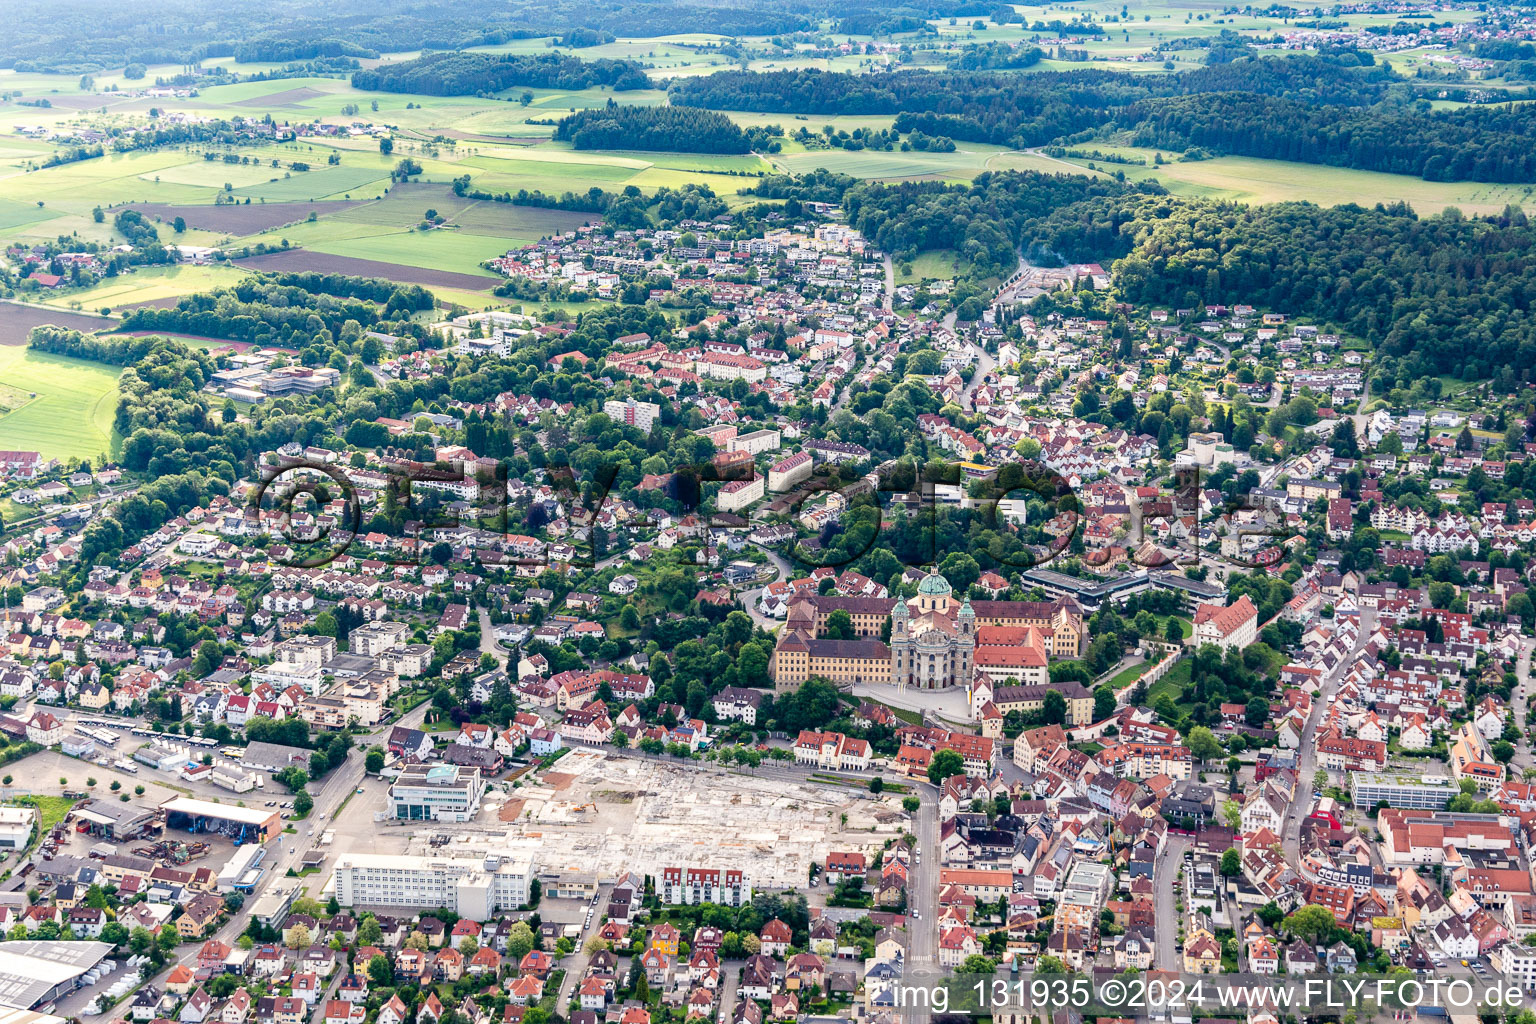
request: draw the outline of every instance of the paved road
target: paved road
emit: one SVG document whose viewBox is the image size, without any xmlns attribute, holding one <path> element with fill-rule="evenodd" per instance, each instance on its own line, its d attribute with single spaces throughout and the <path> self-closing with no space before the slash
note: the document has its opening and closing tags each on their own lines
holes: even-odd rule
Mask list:
<svg viewBox="0 0 1536 1024">
<path fill-rule="evenodd" d="M 777 570 L 776 576 L 760 586 L 741 592 L 739 596 L 743 607 L 758 627 L 771 632 L 782 624 L 782 620 L 772 618 L 762 613 L 758 606 L 758 602 L 766 586 L 774 582 L 787 581 L 795 577 L 795 567 L 790 561 L 772 549 L 758 545 L 758 549 L 765 555 Z"/>
<path fill-rule="evenodd" d="M 895 279 L 893 261 L 888 253 L 884 258 L 883 263 L 885 286 L 884 285 L 883 309 L 887 312 L 893 311 L 895 284 Z"/>
<path fill-rule="evenodd" d="M 1181 970 L 1180 958 L 1175 947 L 1179 920 L 1177 908 L 1177 874 L 1182 865 L 1183 856 L 1191 841 L 1185 837 L 1168 834 L 1159 862 L 1154 867 L 1155 877 L 1159 880 L 1154 893 L 1155 922 L 1154 933 L 1154 963 L 1157 968 L 1165 970 Z"/>
<path fill-rule="evenodd" d="M 556 1003 L 556 1013 L 565 1016 L 567 1006 L 575 994 L 577 986 L 584 977 L 590 962 L 590 956 L 584 947 L 599 926 L 600 913 L 594 912 L 584 919 L 581 933 L 576 942 L 576 949 L 562 965 L 565 973 Z M 590 906 L 605 907 L 613 886 L 605 885 L 599 887 L 596 900 Z"/>
<path fill-rule="evenodd" d="M 477 611 L 480 630 L 480 644 L 479 649 L 482 654 L 490 653 L 504 669 L 508 663 L 509 653 L 495 636 L 494 629 L 487 609 L 480 607 Z"/>
<path fill-rule="evenodd" d="M 992 372 L 997 366 L 997 359 L 980 345 L 971 344 L 967 346 L 976 354 L 976 360 L 975 369 L 963 394 L 962 407 L 969 411 L 974 411 L 974 401 L 975 395 L 984 382 L 986 376 Z"/>
<path fill-rule="evenodd" d="M 268 843 L 262 879 L 247 897 L 243 905 L 212 937 L 233 945 L 249 924 L 252 907 L 268 889 L 285 878 L 289 869 L 296 868 L 305 850 L 313 848 L 316 843 L 306 834 L 311 828 L 318 834 L 322 829 L 332 827 L 337 813 L 343 803 L 364 780 L 365 750 L 396 724 L 414 728 L 421 725 L 430 702 L 425 702 L 395 722 L 391 722 L 365 737 L 351 750 L 345 763 L 333 771 L 317 792 L 312 793 L 314 808 L 306 820 L 293 823 L 297 834 L 280 834 L 276 841 Z M 165 972 L 178 963 L 194 964 L 202 942 L 180 946 L 177 958 L 166 965 Z M 323 875 L 311 876 L 309 897 L 318 897 L 317 885 L 323 884 Z M 105 1020 L 114 1015 L 110 1013 L 86 1020 Z M 323 1013 L 323 1001 L 318 1005 Z"/>
<path fill-rule="evenodd" d="M 915 824 L 915 845 L 919 858 L 909 875 L 908 894 L 908 936 L 909 948 L 905 972 L 926 972 L 937 970 L 937 912 L 939 844 L 937 789 L 928 782 L 920 781 L 913 785 L 913 791 L 922 802 Z M 925 1024 L 929 1016 L 925 1004 L 913 1007 L 904 1017 L 906 1024 Z"/>
<path fill-rule="evenodd" d="M 1527 720 L 1531 695 L 1531 672 L 1533 648 L 1536 648 L 1536 640 L 1527 638 L 1522 641 L 1522 650 L 1516 664 L 1517 683 L 1511 701 L 1515 720 L 1521 734 L 1516 744 L 1516 753 L 1511 762 L 1511 777 L 1516 776 L 1536 767 L 1536 759 L 1533 755 L 1528 729 L 1534 724 Z"/>
<path fill-rule="evenodd" d="M 1361 609 L 1360 627 L 1355 644 L 1350 652 L 1325 679 L 1313 703 L 1298 750 L 1297 797 L 1289 806 L 1281 835 L 1283 851 L 1288 862 L 1294 866 L 1299 860 L 1299 837 L 1302 820 L 1310 810 L 1311 801 L 1307 796 L 1313 784 L 1313 775 L 1316 769 L 1316 733 L 1325 707 L 1331 702 L 1339 681 L 1347 671 L 1353 659 L 1374 628 L 1375 610 Z"/>
</svg>

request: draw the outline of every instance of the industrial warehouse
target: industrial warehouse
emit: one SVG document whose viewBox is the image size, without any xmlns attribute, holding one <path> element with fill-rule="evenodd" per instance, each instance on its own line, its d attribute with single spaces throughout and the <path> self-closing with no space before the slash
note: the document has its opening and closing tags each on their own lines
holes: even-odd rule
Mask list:
<svg viewBox="0 0 1536 1024">
<path fill-rule="evenodd" d="M 111 969 L 111 964 L 101 967 L 113 948 L 110 943 L 91 941 L 18 940 L 0 943 L 0 1005 L 24 1011 L 47 1005 Z"/>
<path fill-rule="evenodd" d="M 249 842 L 263 843 L 281 831 L 281 818 L 277 812 L 253 808 L 246 808 L 179 796 L 162 805 L 166 827 L 196 833 L 211 833 L 227 836 L 235 840 L 237 844 Z"/>
</svg>

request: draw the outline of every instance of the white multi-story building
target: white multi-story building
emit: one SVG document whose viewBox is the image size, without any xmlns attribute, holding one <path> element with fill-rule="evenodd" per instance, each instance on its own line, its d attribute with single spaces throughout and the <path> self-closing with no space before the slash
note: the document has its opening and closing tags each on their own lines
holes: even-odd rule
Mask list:
<svg viewBox="0 0 1536 1024">
<path fill-rule="evenodd" d="M 716 509 L 723 512 L 735 512 L 748 506 L 764 497 L 765 479 L 755 475 L 751 480 L 737 480 L 728 482 L 723 485 L 716 498 Z"/>
<path fill-rule="evenodd" d="M 1492 951 L 1489 957 L 1496 968 L 1502 970 L 1509 980 L 1527 990 L 1536 990 L 1536 948 L 1517 943 L 1512 942 L 1501 945 Z"/>
<path fill-rule="evenodd" d="M 655 403 L 637 401 L 631 398 L 621 400 L 611 399 L 604 402 L 603 412 L 614 421 L 635 427 L 647 433 L 660 414 L 660 407 Z"/>
<path fill-rule="evenodd" d="M 810 453 L 802 452 L 787 457 L 772 464 L 769 468 L 767 477 L 768 489 L 775 492 L 780 492 L 788 490 L 811 476 L 814 466 L 814 461 Z"/>
<path fill-rule="evenodd" d="M 361 625 L 351 631 L 348 637 L 349 648 L 352 653 L 369 657 L 377 657 L 387 650 L 406 644 L 410 635 L 410 628 L 405 622 L 380 621 Z"/>
<path fill-rule="evenodd" d="M 389 789 L 390 815 L 397 820 L 470 822 L 478 812 L 485 788 L 485 782 L 477 768 L 444 764 L 406 766 Z"/>
<path fill-rule="evenodd" d="M 1253 644 L 1257 637 L 1257 609 L 1245 593 L 1230 606 L 1211 604 L 1199 604 L 1194 621 L 1194 638 L 1197 645 L 1209 643 L 1223 649 L 1242 649 Z"/>
<path fill-rule="evenodd" d="M 488 854 L 482 858 L 461 858 L 350 853 L 338 858 L 335 871 L 335 893 L 338 903 L 345 907 L 384 906 L 431 908 L 443 907 L 465 918 L 479 922 L 493 918 L 498 910 L 513 910 L 528 903 L 535 868 L 532 857 Z"/>
<path fill-rule="evenodd" d="M 762 429 L 735 436 L 725 443 L 728 451 L 742 451 L 754 455 L 777 450 L 781 442 L 781 433 L 775 429 Z"/>
<path fill-rule="evenodd" d="M 735 869 L 717 869 L 669 867 L 663 869 L 658 892 L 661 902 L 670 905 L 692 905 L 706 903 L 729 906 L 742 906 L 751 901 L 752 895 L 751 885 L 743 871 Z"/>
</svg>

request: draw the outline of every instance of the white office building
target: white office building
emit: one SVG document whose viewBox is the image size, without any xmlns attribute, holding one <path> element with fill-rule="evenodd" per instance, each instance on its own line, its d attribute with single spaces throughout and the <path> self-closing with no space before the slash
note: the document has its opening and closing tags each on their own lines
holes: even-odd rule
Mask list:
<svg viewBox="0 0 1536 1024">
<path fill-rule="evenodd" d="M 497 911 L 510 911 L 529 903 L 530 883 L 535 876 L 533 860 L 528 856 L 508 856 L 488 854 L 482 858 L 465 858 L 347 853 L 336 862 L 335 893 L 337 901 L 344 907 L 390 906 L 430 909 L 442 907 L 471 920 L 482 922 L 493 918 Z"/>
<path fill-rule="evenodd" d="M 473 820 L 479 809 L 485 788 L 485 782 L 477 768 L 444 764 L 412 764 L 403 769 L 389 790 L 391 817 L 401 820 L 465 822 Z"/>
</svg>

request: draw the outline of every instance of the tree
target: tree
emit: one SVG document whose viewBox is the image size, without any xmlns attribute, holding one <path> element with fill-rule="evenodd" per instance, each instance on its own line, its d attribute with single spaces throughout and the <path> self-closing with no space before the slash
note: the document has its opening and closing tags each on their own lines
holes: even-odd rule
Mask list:
<svg viewBox="0 0 1536 1024">
<path fill-rule="evenodd" d="M 956 971 L 961 974 L 982 975 L 990 975 L 996 972 L 996 963 L 991 959 L 982 955 L 974 954 L 967 957 Z"/>
<path fill-rule="evenodd" d="M 1117 704 L 1114 692 L 1108 685 L 1095 688 L 1094 695 L 1093 717 L 1095 721 L 1102 721 L 1110 717 L 1115 711 Z"/>
<path fill-rule="evenodd" d="M 1183 640 L 1183 632 L 1181 624 L 1177 618 L 1170 615 L 1166 622 L 1164 630 L 1164 639 L 1167 643 L 1174 644 L 1182 644 Z"/>
<path fill-rule="evenodd" d="M 1186 744 L 1195 758 L 1201 761 L 1209 761 L 1217 759 L 1224 753 L 1224 749 L 1208 727 L 1202 726 L 1195 726 L 1190 732 L 1186 740 Z"/>
<path fill-rule="evenodd" d="M 293 811 L 297 817 L 302 818 L 306 816 L 313 809 L 313 800 L 309 793 L 305 790 L 301 790 L 294 796 L 293 807 Z"/>
<path fill-rule="evenodd" d="M 507 955 L 514 960 L 519 961 L 533 949 L 535 944 L 535 938 L 532 930 L 526 922 L 519 921 L 513 924 L 509 930 L 507 941 Z"/>
<path fill-rule="evenodd" d="M 393 153 L 394 145 L 392 138 L 384 137 L 379 140 L 378 148 L 381 154 L 388 156 Z"/>
<path fill-rule="evenodd" d="M 884 790 L 884 782 L 883 778 L 876 776 L 870 780 L 868 787 L 870 793 L 878 795 Z"/>
<path fill-rule="evenodd" d="M 1327 770 L 1319 768 L 1314 773 L 1312 780 L 1314 791 L 1322 791 L 1328 786 L 1329 778 Z"/>
<path fill-rule="evenodd" d="M 1224 800 L 1221 805 L 1220 812 L 1224 825 L 1235 831 L 1241 827 L 1241 806 L 1233 800 Z"/>
<path fill-rule="evenodd" d="M 945 779 L 964 773 L 964 761 L 961 755 L 956 751 L 945 749 L 937 752 L 930 763 L 927 774 L 930 781 L 938 787 Z"/>
<path fill-rule="evenodd" d="M 394 984 L 394 975 L 392 966 L 389 959 L 383 955 L 375 955 L 370 959 L 367 969 L 367 973 L 370 983 L 375 987 L 385 987 Z"/>
<path fill-rule="evenodd" d="M 1046 691 L 1042 701 L 1041 720 L 1046 725 L 1061 725 L 1066 723 L 1067 717 L 1067 704 L 1064 696 L 1057 688 Z"/>
<path fill-rule="evenodd" d="M 1262 727 L 1269 717 L 1270 713 L 1270 702 L 1262 696 L 1254 696 L 1247 702 L 1244 715 L 1245 722 L 1250 726 L 1255 728 Z"/>
<path fill-rule="evenodd" d="M 119 947 L 128 940 L 129 936 L 128 928 L 116 921 L 111 921 L 104 926 L 100 934 L 100 940 Z"/>
<path fill-rule="evenodd" d="M 904 811 L 910 815 L 917 814 L 921 806 L 920 798 L 913 796 L 903 797 L 902 804 Z"/>
<path fill-rule="evenodd" d="M 1220 864 L 1220 871 L 1223 876 L 1232 877 L 1241 873 L 1241 855 L 1236 847 L 1230 847 L 1223 852 Z"/>
<path fill-rule="evenodd" d="M 1283 929 L 1289 934 L 1315 945 L 1332 932 L 1336 925 L 1332 911 L 1320 905 L 1310 904 L 1298 909 L 1283 920 Z"/>
<path fill-rule="evenodd" d="M 376 774 L 381 771 L 384 766 L 385 758 L 384 752 L 380 749 L 376 747 L 369 749 L 365 756 L 365 770 L 371 774 Z"/>
<path fill-rule="evenodd" d="M 838 640 L 850 640 L 855 639 L 856 635 L 850 614 L 846 609 L 836 609 L 828 617 L 823 631 L 827 639 Z"/>
<path fill-rule="evenodd" d="M 357 942 L 359 946 L 377 945 L 382 937 L 382 930 L 376 916 L 369 914 L 364 917 L 359 925 L 357 933 Z"/>
</svg>

